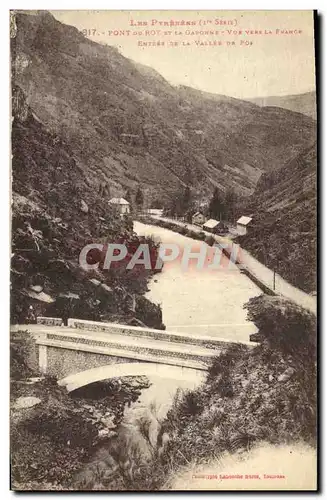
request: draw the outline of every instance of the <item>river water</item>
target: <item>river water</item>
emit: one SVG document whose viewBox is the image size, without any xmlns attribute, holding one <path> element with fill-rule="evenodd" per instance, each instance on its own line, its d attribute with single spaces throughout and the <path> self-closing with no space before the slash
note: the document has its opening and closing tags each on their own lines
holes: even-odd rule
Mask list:
<svg viewBox="0 0 327 500">
<path fill-rule="evenodd" d="M 257 330 L 255 326 L 246 319 L 246 310 L 242 307 L 249 299 L 262 293 L 259 288 L 233 265 L 229 268 L 223 267 L 214 271 L 197 269 L 193 266 L 182 269 L 180 259 L 163 266 L 162 272 L 157 274 L 149 284 L 149 292 L 145 295 L 152 301 L 161 305 L 163 313 L 163 321 L 168 331 L 177 331 L 200 335 L 207 335 L 219 338 L 242 341 L 249 341 L 249 335 Z M 144 413 L 148 413 L 149 407 L 154 407 L 159 421 L 163 419 L 171 405 L 172 400 L 178 388 L 186 390 L 195 388 L 194 384 L 188 381 L 163 380 L 154 376 L 150 381 L 152 385 L 147 389 L 143 390 L 139 400 L 125 411 L 124 424 L 131 425 L 135 416 Z M 157 226 L 148 225 L 134 221 L 134 230 L 138 235 L 151 236 L 162 243 L 177 244 L 182 252 L 184 248 L 191 245 L 194 251 L 200 244 L 207 245 L 171 231 Z"/>
<path fill-rule="evenodd" d="M 249 334 L 256 331 L 255 326 L 246 319 L 246 311 L 242 307 L 249 299 L 262 293 L 258 287 L 254 284 L 234 266 L 213 270 L 196 269 L 194 265 L 182 270 L 180 259 L 163 266 L 162 272 L 155 275 L 149 284 L 149 291 L 146 296 L 152 301 L 161 305 L 163 313 L 163 321 L 167 330 L 241 341 L 249 341 Z M 145 457 L 152 446 L 139 433 L 139 422 L 143 420 L 148 422 L 149 438 L 154 448 L 160 427 L 160 423 L 165 417 L 178 390 L 189 390 L 195 388 L 194 383 L 187 381 L 183 382 L 151 376 L 149 388 L 143 390 L 138 400 L 125 409 L 123 420 L 117 430 L 119 447 L 134 451 L 137 446 Z M 205 244 L 160 227 L 134 222 L 134 231 L 139 235 L 152 236 L 163 243 L 177 244 L 182 254 L 184 248 L 191 245 L 193 250 L 200 244 Z M 98 450 L 82 472 L 87 474 L 101 463 L 106 468 L 114 467 L 110 451 L 112 445 L 108 445 Z"/>
<path fill-rule="evenodd" d="M 256 332 L 256 327 L 246 319 L 246 310 L 242 307 L 250 298 L 262 294 L 261 290 L 234 265 L 229 268 L 223 267 L 214 271 L 197 269 L 193 266 L 182 270 L 180 259 L 163 266 L 161 273 L 156 274 L 149 284 L 149 292 L 145 295 L 152 301 L 161 305 L 163 313 L 163 321 L 168 331 L 176 331 L 200 335 L 207 335 L 219 338 L 242 341 L 249 341 L 249 334 Z M 128 420 L 134 407 L 139 411 L 155 401 L 161 420 L 170 407 L 171 401 L 178 388 L 187 389 L 195 388 L 191 382 L 185 382 L 181 388 L 181 382 L 177 381 L 153 378 L 151 387 L 143 391 L 141 397 L 128 411 Z M 151 236 L 162 243 L 177 244 L 182 252 L 184 248 L 191 245 L 194 251 L 200 244 L 206 245 L 205 243 L 196 241 L 167 229 L 134 221 L 134 230 L 138 235 Z"/>
<path fill-rule="evenodd" d="M 146 294 L 150 300 L 161 305 L 163 313 L 163 322 L 168 330 L 242 341 L 248 341 L 250 334 L 256 331 L 255 326 L 246 319 L 246 311 L 242 307 L 250 298 L 262 294 L 261 290 L 234 265 L 228 267 L 224 264 L 218 269 L 196 269 L 194 264 L 183 270 L 180 259 L 164 265 L 162 272 L 156 275 L 149 285 L 150 291 Z M 134 222 L 134 231 L 139 235 L 152 236 L 163 243 L 176 244 L 180 249 L 181 255 L 186 247 L 191 245 L 194 252 L 201 244 L 209 248 L 205 243 L 193 240 L 189 238 L 160 227 Z"/>
</svg>

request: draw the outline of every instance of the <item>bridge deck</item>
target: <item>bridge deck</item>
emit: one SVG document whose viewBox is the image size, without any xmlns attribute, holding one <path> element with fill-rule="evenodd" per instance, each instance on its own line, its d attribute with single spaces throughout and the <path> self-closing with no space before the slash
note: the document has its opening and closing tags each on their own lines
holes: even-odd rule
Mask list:
<svg viewBox="0 0 327 500">
<path fill-rule="evenodd" d="M 126 336 L 118 334 L 89 331 L 85 330 L 81 331 L 67 327 L 56 328 L 52 327 L 45 327 L 41 325 L 30 325 L 35 327 L 29 330 L 38 334 L 46 334 L 49 341 L 53 336 L 60 337 L 63 341 L 67 338 L 73 338 L 77 341 L 84 340 L 88 340 L 91 342 L 98 341 L 109 346 L 115 346 L 123 348 L 127 350 L 137 348 L 144 348 L 175 353 L 181 352 L 197 356 L 213 357 L 218 355 L 221 349 L 211 349 L 192 344 L 190 338 L 188 343 L 178 343 L 167 340 L 158 340 L 145 337 L 133 336 Z"/>
<path fill-rule="evenodd" d="M 200 337 L 191 335 L 116 324 L 91 322 L 79 320 L 70 320 L 70 326 L 66 327 L 60 326 L 60 318 L 52 318 L 54 322 L 53 326 L 46 324 L 17 325 L 12 327 L 12 331 L 22 331 L 26 330 L 32 334 L 39 349 L 39 369 L 43 373 L 59 374 L 63 375 L 80 371 L 80 365 L 92 370 L 94 365 L 99 363 L 103 366 L 133 363 L 133 360 L 163 367 L 178 367 L 201 371 L 207 370 L 214 357 L 218 356 L 229 345 L 237 342 Z M 255 345 L 248 342 L 241 342 L 249 347 Z M 50 318 L 38 318 L 47 322 Z M 110 368 L 110 374 L 117 373 Z M 86 376 L 92 376 L 93 371 Z M 123 367 L 124 374 L 127 368 Z"/>
<path fill-rule="evenodd" d="M 49 330 L 52 334 L 55 331 L 63 332 L 71 328 L 75 333 L 79 332 L 94 335 L 102 335 L 106 337 L 116 335 L 123 337 L 139 338 L 171 343 L 183 343 L 208 347 L 227 347 L 231 343 L 237 343 L 246 345 L 252 347 L 255 345 L 253 342 L 233 339 L 232 333 L 230 339 L 204 335 L 196 333 L 191 333 L 153 329 L 146 327 L 136 327 L 128 325 L 123 325 L 115 323 L 96 322 L 87 320 L 73 319 L 68 319 L 68 327 L 61 326 L 59 318 L 54 318 L 38 317 L 38 324 L 20 325 L 12 325 L 12 331 L 24 330 L 28 329 L 31 333 Z M 217 325 L 217 330 L 219 333 L 219 327 L 224 326 L 224 328 L 229 325 Z"/>
</svg>

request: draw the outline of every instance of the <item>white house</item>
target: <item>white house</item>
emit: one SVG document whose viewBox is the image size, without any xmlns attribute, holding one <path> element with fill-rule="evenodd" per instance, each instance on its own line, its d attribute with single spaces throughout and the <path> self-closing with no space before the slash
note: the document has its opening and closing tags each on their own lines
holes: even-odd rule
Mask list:
<svg viewBox="0 0 327 500">
<path fill-rule="evenodd" d="M 130 203 L 123 198 L 113 198 L 107 202 L 111 205 L 116 207 L 120 213 L 121 214 L 126 214 L 130 213 Z"/>
<path fill-rule="evenodd" d="M 228 229 L 223 222 L 215 220 L 216 219 L 210 219 L 202 226 L 204 230 L 216 234 L 226 232 Z"/>
<path fill-rule="evenodd" d="M 237 221 L 237 227 L 236 227 L 238 235 L 243 235 L 247 234 L 247 230 L 252 221 L 252 217 L 245 216 L 241 216 Z"/>
<path fill-rule="evenodd" d="M 201 225 L 200 226 L 204 224 L 206 219 L 204 215 L 200 212 L 196 212 L 192 217 L 192 224 L 199 225 Z"/>
</svg>

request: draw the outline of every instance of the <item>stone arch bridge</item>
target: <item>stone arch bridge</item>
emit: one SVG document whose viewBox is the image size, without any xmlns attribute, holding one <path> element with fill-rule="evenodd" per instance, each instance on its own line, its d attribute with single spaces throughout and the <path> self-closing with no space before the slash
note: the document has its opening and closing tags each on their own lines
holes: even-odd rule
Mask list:
<svg viewBox="0 0 327 500">
<path fill-rule="evenodd" d="M 19 330 L 28 330 L 35 338 L 37 362 L 41 373 L 54 376 L 59 380 L 59 384 L 71 391 L 94 382 L 117 377 L 130 376 L 151 375 L 178 380 L 189 380 L 196 383 L 204 379 L 209 365 L 213 358 L 232 343 L 241 343 L 217 338 L 131 326 L 74 319 L 69 319 L 67 327 L 62 326 L 62 320 L 58 318 L 38 318 L 36 325 L 20 325 Z M 241 342 L 249 347 L 254 346 L 254 342 Z"/>
</svg>

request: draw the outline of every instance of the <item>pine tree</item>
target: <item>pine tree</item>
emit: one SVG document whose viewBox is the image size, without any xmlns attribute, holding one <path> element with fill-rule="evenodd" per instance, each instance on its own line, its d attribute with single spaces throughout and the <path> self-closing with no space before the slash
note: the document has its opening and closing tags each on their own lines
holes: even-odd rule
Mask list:
<svg viewBox="0 0 327 500">
<path fill-rule="evenodd" d="M 132 199 L 131 198 L 131 193 L 129 189 L 127 189 L 125 193 L 125 194 L 124 198 L 127 199 L 125 200 L 131 203 Z"/>
<path fill-rule="evenodd" d="M 189 186 L 186 186 L 184 191 L 181 205 L 181 209 L 184 214 L 189 210 L 191 203 L 191 191 Z"/>
<path fill-rule="evenodd" d="M 233 189 L 231 188 L 226 191 L 224 202 L 225 208 L 225 215 L 228 220 L 232 220 L 234 219 L 236 200 L 236 195 Z"/>
<path fill-rule="evenodd" d="M 218 219 L 222 218 L 224 210 L 223 200 L 218 188 L 216 187 L 214 190 L 212 197 L 209 204 L 209 213 L 212 218 L 214 218 Z"/>
<path fill-rule="evenodd" d="M 135 198 L 135 202 L 138 207 L 141 208 L 143 206 L 144 202 L 144 196 L 142 191 L 140 187 L 139 187 L 136 194 Z"/>
</svg>

